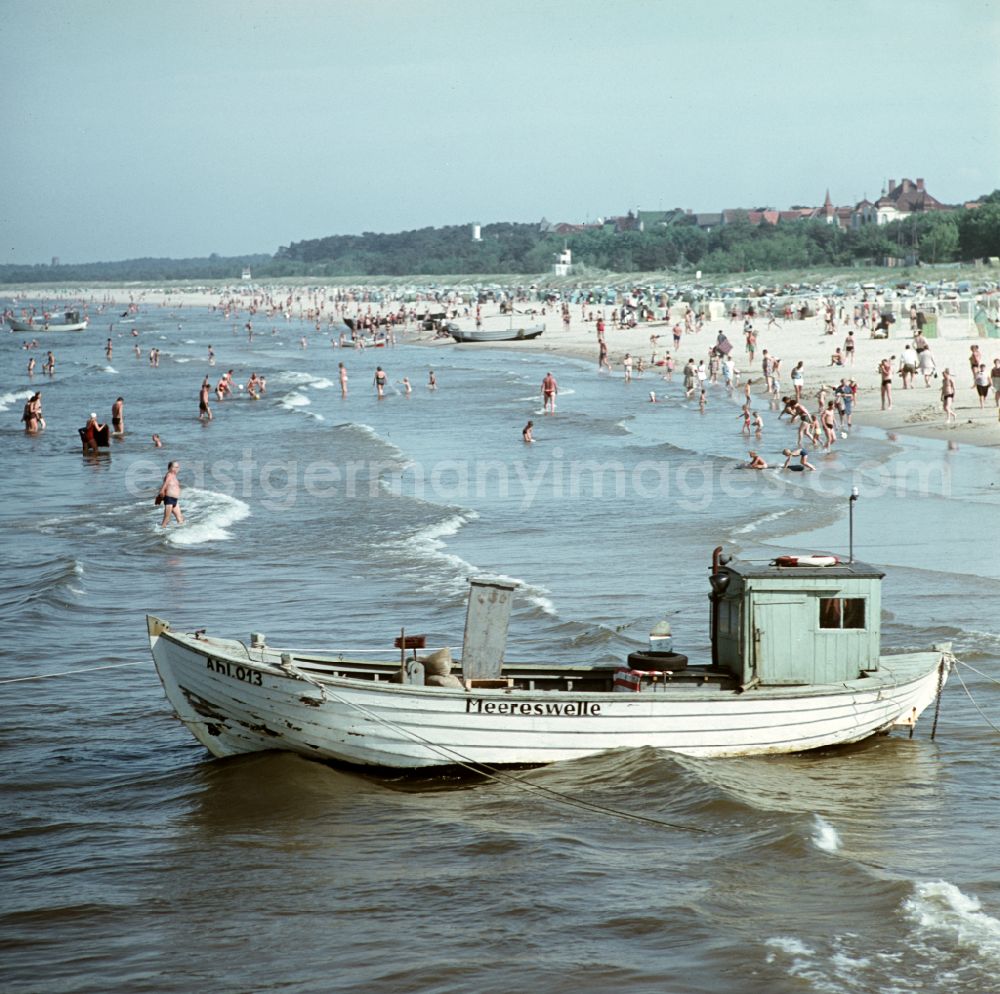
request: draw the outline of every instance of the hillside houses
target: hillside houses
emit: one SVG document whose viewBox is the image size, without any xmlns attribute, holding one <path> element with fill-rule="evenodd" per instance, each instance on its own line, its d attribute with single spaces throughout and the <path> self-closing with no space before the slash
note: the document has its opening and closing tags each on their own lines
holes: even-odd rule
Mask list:
<svg viewBox="0 0 1000 994">
<path fill-rule="evenodd" d="M 802 221 L 820 221 L 843 230 L 856 229 L 868 224 L 882 225 L 924 212 L 955 210 L 956 206 L 943 204 L 927 192 L 923 178 L 912 180 L 904 178 L 899 184 L 890 179 L 880 198 L 873 203 L 866 198 L 850 206 L 834 206 L 828 188 L 822 205 L 814 207 L 798 206 L 783 210 L 768 208 L 745 209 L 737 208 L 713 212 L 698 212 L 680 208 L 653 211 L 637 210 L 622 216 L 602 218 L 590 224 L 550 223 L 544 219 L 540 224 L 540 231 L 563 235 L 604 228 L 619 233 L 626 231 L 649 231 L 659 227 L 678 225 L 693 225 L 707 233 L 716 228 L 743 220 L 754 226 L 787 224 Z"/>
<path fill-rule="evenodd" d="M 876 223 L 883 224 L 903 218 L 913 214 L 931 211 L 950 210 L 955 208 L 943 204 L 930 195 L 925 188 L 924 179 L 919 178 L 914 182 L 904 178 L 898 186 L 893 179 L 889 179 L 887 192 L 873 205 L 877 216 Z"/>
<path fill-rule="evenodd" d="M 905 178 L 898 184 L 891 178 L 884 193 L 874 204 L 865 198 L 852 206 L 834 206 L 828 189 L 822 206 L 813 208 L 801 207 L 786 211 L 764 210 L 742 212 L 736 211 L 723 211 L 722 223 L 730 223 L 734 216 L 745 213 L 751 224 L 775 224 L 803 220 L 818 220 L 845 230 L 873 223 L 881 225 L 927 211 L 954 210 L 954 206 L 942 204 L 926 191 L 924 179 L 919 177 L 915 182 Z"/>
</svg>

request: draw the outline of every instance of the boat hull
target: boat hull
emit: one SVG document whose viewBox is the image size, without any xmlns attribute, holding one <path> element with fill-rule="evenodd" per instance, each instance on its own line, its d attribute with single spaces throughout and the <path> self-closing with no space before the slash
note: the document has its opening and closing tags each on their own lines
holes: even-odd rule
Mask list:
<svg viewBox="0 0 1000 994">
<path fill-rule="evenodd" d="M 476 343 L 505 342 L 531 340 L 540 336 L 544 330 L 544 325 L 525 328 L 497 330 L 462 330 L 454 328 L 449 332 L 458 343 Z"/>
<path fill-rule="evenodd" d="M 48 332 L 73 332 L 86 330 L 90 322 L 86 321 L 74 323 L 65 323 L 39 322 L 31 323 L 8 317 L 8 323 L 14 332 L 29 334 L 34 334 Z"/>
<path fill-rule="evenodd" d="M 855 742 L 898 726 L 912 726 L 939 693 L 950 667 L 949 657 L 937 651 L 885 657 L 878 675 L 828 687 L 733 689 L 690 684 L 639 693 L 424 687 L 338 674 L 337 665 L 353 666 L 347 657 L 330 657 L 320 673 L 314 656 L 306 663 L 273 650 L 249 648 L 238 642 L 198 638 L 157 629 L 162 623 L 150 618 L 150 642 L 157 671 L 177 716 L 212 754 L 219 757 L 266 750 L 285 750 L 316 758 L 372 767 L 421 769 L 459 764 L 537 766 L 619 748 L 652 747 L 699 758 L 791 753 Z"/>
</svg>

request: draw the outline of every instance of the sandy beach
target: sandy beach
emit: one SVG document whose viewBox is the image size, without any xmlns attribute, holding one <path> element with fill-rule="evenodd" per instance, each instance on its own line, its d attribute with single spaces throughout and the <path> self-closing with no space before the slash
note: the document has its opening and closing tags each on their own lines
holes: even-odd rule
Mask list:
<svg viewBox="0 0 1000 994">
<path fill-rule="evenodd" d="M 512 343 L 461 345 L 472 349 L 507 347 L 592 359 L 597 370 L 597 318 L 603 316 L 610 363 L 616 375 L 621 375 L 626 353 L 646 364 L 645 373 L 635 375 L 653 389 L 663 370 L 650 362 L 673 352 L 676 379 L 689 358 L 705 360 L 720 331 L 731 340 L 741 385 L 749 377 L 760 407 L 766 403 L 761 363 L 764 350 L 781 360 L 782 394 L 793 393 L 789 375 L 798 362 L 803 362 L 805 406 L 815 410 L 817 394 L 823 384 L 832 389 L 845 376 L 858 385 L 854 424 L 964 444 L 1000 447 L 1000 413 L 992 389 L 981 409 L 969 366 L 970 347 L 978 345 L 988 370 L 1000 355 L 1000 341 L 981 337 L 972 321 L 964 316 L 939 315 L 937 335 L 929 341 L 938 374 L 928 385 L 918 372 L 911 389 L 904 389 L 897 370 L 904 345 L 913 338 L 905 313 L 892 327 L 889 339 L 873 339 L 866 328 L 855 328 L 855 361 L 839 367 L 830 362 L 852 326 L 838 317 L 835 335 L 825 334 L 822 312 L 804 319 L 779 320 L 777 326 L 768 327 L 768 319 L 758 312 L 753 323 L 757 338 L 756 356 L 751 364 L 745 345 L 742 319 L 732 320 L 729 315 L 705 320 L 700 331 L 682 334 L 680 349 L 674 354 L 671 329 L 678 323 L 684 328 L 684 303 L 671 306 L 670 320 L 647 321 L 630 328 L 619 328 L 611 322 L 612 306 L 570 304 L 568 325 L 564 322 L 559 305 L 517 305 L 513 317 L 500 314 L 497 302 L 481 304 L 480 317 L 484 330 L 544 324 L 546 332 L 537 339 Z M 211 307 L 229 309 L 234 320 L 244 321 L 252 311 L 263 326 L 268 305 L 280 302 L 286 309 L 279 319 L 324 326 L 339 316 L 321 289 L 271 286 L 260 288 L 238 286 L 221 290 L 185 290 L 130 287 L 97 291 L 86 298 L 126 306 L 130 301 L 146 307 Z M 941 371 L 949 368 L 955 380 L 955 421 L 948 425 L 941 404 Z M 882 411 L 878 363 L 889 358 L 894 372 L 891 409 Z M 475 304 L 467 299 L 448 308 L 457 311 L 454 322 L 462 329 L 475 329 Z M 349 304 L 343 313 L 349 316 L 363 312 L 385 313 L 400 306 L 390 300 L 377 304 Z M 423 341 L 433 346 L 454 345 L 451 339 L 438 338 L 409 324 L 406 339 Z M 857 301 L 841 297 L 836 304 L 849 319 Z M 417 301 L 406 308 L 441 310 L 443 305 Z M 101 316 L 92 321 L 93 330 L 103 325 Z"/>
<path fill-rule="evenodd" d="M 803 360 L 805 406 L 815 410 L 815 397 L 823 384 L 832 390 L 843 376 L 858 383 L 858 400 L 853 417 L 856 424 L 957 443 L 990 446 L 1000 446 L 1000 414 L 992 390 L 981 410 L 969 363 L 972 345 L 978 345 L 988 370 L 1000 355 L 1000 341 L 981 338 L 967 317 L 939 317 L 938 336 L 929 342 L 939 376 L 926 380 L 918 372 L 912 388 L 904 390 L 898 373 L 899 357 L 907 341 L 912 341 L 908 319 L 898 320 L 889 339 L 872 339 L 866 329 L 855 330 L 855 362 L 836 367 L 830 361 L 837 347 L 842 350 L 849 326 L 838 323 L 835 335 L 825 334 L 823 316 L 779 321 L 779 327 L 766 328 L 767 319 L 758 315 L 753 323 L 757 336 L 756 354 L 752 365 L 746 352 L 742 320 L 731 322 L 729 317 L 704 321 L 702 331 L 683 335 L 679 351 L 673 354 L 676 364 L 675 379 L 682 379 L 681 370 L 689 358 L 706 359 L 721 330 L 731 340 L 741 383 L 751 378 L 753 394 L 765 402 L 761 365 L 763 350 L 781 359 L 782 394 L 794 393 L 789 379 L 792 368 Z M 642 357 L 648 368 L 638 379 L 653 386 L 661 372 L 649 363 L 654 354 L 659 359 L 672 350 L 672 327 L 683 320 L 684 306 L 672 308 L 671 321 L 644 322 L 633 328 L 615 329 L 607 318 L 613 308 L 605 307 L 605 338 L 613 371 L 621 375 L 623 356 Z M 594 361 L 596 369 L 598 357 L 596 323 L 578 306 L 571 306 L 571 324 L 565 328 L 557 308 L 535 318 L 520 316 L 523 324 L 545 321 L 546 332 L 536 340 L 514 343 L 466 345 L 462 348 L 505 347 L 573 355 Z M 948 425 L 942 408 L 940 372 L 948 368 L 956 380 L 955 412 L 958 419 Z M 894 372 L 891 409 L 881 410 L 879 362 L 891 358 Z M 507 328 L 510 317 L 496 315 L 483 312 L 483 328 Z M 474 321 L 458 318 L 459 327 L 474 327 Z M 854 301 L 847 300 L 843 307 L 851 314 Z"/>
<path fill-rule="evenodd" d="M 740 385 L 751 379 L 753 393 L 763 413 L 767 402 L 761 365 L 764 350 L 781 360 L 781 394 L 794 394 L 789 375 L 798 362 L 804 362 L 803 397 L 809 410 L 815 410 L 820 387 L 834 388 L 844 376 L 858 384 L 854 424 L 961 444 L 1000 447 L 1000 412 L 992 389 L 981 409 L 969 362 L 972 346 L 978 345 L 988 370 L 1000 355 L 1000 340 L 983 338 L 967 316 L 938 315 L 937 335 L 928 340 L 938 375 L 927 382 L 919 372 L 911 389 L 904 389 L 898 371 L 900 353 L 912 337 L 905 305 L 888 338 L 874 339 L 866 328 L 855 328 L 855 361 L 838 367 L 830 360 L 853 326 L 838 316 L 834 335 L 826 334 L 822 312 L 801 320 L 796 317 L 769 327 L 766 314 L 755 315 L 756 353 L 752 364 L 746 351 L 742 318 L 733 321 L 728 314 L 704 320 L 701 330 L 683 333 L 679 350 L 673 351 L 672 329 L 676 323 L 684 328 L 685 303 L 671 305 L 670 320 L 643 321 L 633 327 L 617 327 L 611 319 L 614 306 L 569 304 L 569 323 L 565 323 L 559 304 L 517 304 L 513 316 L 500 313 L 499 303 L 491 301 L 480 306 L 480 321 L 486 331 L 545 324 L 545 332 L 539 338 L 517 342 L 464 344 L 463 349 L 504 348 L 573 356 L 593 361 L 596 374 L 598 358 L 597 319 L 602 316 L 613 375 L 622 376 L 624 355 L 630 354 L 635 362 L 634 382 L 653 390 L 664 370 L 653 363 L 673 353 L 676 381 L 688 359 L 706 360 L 721 331 L 731 341 Z M 330 324 L 345 316 L 396 311 L 404 304 L 387 298 L 376 304 L 350 303 L 339 313 L 330 298 L 345 287 L 237 286 L 207 289 L 128 287 L 44 292 L 46 299 L 86 300 L 91 316 L 90 334 L 101 331 L 114 321 L 115 309 L 136 303 L 140 308 L 216 308 L 241 325 L 250 315 L 261 330 L 278 321 L 301 323 L 303 333 L 329 333 Z M 466 297 L 448 305 L 449 315 L 461 329 L 475 329 L 475 299 Z M 942 406 L 940 373 L 947 368 L 955 378 L 955 420 L 948 425 Z M 403 333 L 407 341 L 424 343 L 431 347 L 454 346 L 452 338 L 439 338 L 408 321 Z M 891 409 L 882 410 L 878 364 L 888 358 L 894 371 Z M 446 306 L 432 301 L 406 302 L 406 310 L 440 312 Z M 849 320 L 857 300 L 839 297 L 836 305 Z M 39 294 L 29 286 L 16 291 L 26 300 Z M 360 283 L 352 290 L 386 288 Z M 640 357 L 647 368 L 638 373 Z"/>
</svg>

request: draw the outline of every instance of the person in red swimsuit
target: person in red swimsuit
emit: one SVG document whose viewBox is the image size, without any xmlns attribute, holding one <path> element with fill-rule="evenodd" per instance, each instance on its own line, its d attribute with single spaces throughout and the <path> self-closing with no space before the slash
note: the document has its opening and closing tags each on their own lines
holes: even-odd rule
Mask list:
<svg viewBox="0 0 1000 994">
<path fill-rule="evenodd" d="M 555 398 L 558 392 L 558 385 L 552 373 L 548 372 L 542 381 L 541 390 L 543 398 L 543 410 L 554 413 L 555 409 Z"/>
</svg>

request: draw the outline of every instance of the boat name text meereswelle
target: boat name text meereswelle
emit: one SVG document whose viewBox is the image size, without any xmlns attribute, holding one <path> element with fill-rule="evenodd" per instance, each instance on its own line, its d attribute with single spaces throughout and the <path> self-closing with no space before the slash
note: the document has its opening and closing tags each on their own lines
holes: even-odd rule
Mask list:
<svg viewBox="0 0 1000 994">
<path fill-rule="evenodd" d="M 594 702 L 553 702 L 539 703 L 508 701 L 495 701 L 469 697 L 466 701 L 466 713 L 475 714 L 522 716 L 581 717 L 596 717 L 601 715 L 601 704 Z"/>
</svg>

